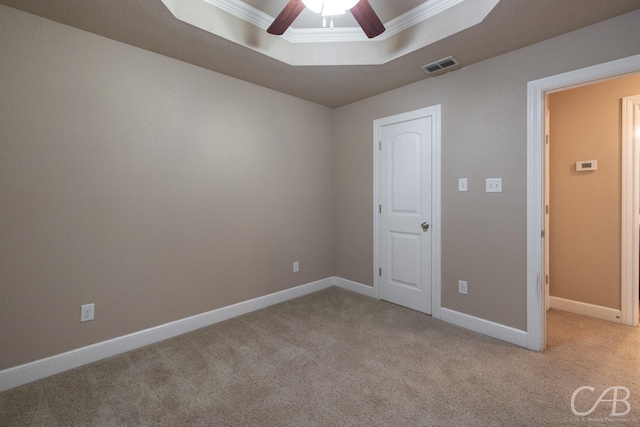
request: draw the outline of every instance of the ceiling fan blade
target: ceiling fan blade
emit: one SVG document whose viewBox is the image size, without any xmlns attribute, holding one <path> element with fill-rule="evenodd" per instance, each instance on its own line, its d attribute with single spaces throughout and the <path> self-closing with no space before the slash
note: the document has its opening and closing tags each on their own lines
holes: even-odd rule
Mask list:
<svg viewBox="0 0 640 427">
<path fill-rule="evenodd" d="M 381 34 L 385 31 L 385 27 L 367 0 L 360 0 L 350 11 L 365 33 L 368 38 L 373 38 Z"/>
<path fill-rule="evenodd" d="M 282 35 L 289 27 L 298 16 L 304 9 L 305 7 L 304 3 L 300 0 L 290 0 L 289 2 L 277 17 L 271 25 L 267 30 L 268 33 L 276 35 Z"/>
</svg>

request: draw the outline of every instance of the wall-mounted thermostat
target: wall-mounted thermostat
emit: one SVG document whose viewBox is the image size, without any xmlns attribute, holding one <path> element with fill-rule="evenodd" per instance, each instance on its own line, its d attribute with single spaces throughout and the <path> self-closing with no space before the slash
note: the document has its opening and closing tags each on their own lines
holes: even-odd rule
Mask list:
<svg viewBox="0 0 640 427">
<path fill-rule="evenodd" d="M 580 161 L 576 162 L 576 171 L 592 171 L 597 170 L 597 160 L 589 160 L 587 161 Z"/>
</svg>

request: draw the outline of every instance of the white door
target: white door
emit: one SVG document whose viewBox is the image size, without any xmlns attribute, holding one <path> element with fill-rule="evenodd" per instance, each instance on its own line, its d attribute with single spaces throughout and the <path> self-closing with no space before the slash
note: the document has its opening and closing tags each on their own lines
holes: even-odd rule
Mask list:
<svg viewBox="0 0 640 427">
<path fill-rule="evenodd" d="M 431 315 L 432 301 L 432 191 L 432 157 L 434 116 L 428 116 L 382 126 L 379 133 L 379 220 L 379 298 Z"/>
</svg>

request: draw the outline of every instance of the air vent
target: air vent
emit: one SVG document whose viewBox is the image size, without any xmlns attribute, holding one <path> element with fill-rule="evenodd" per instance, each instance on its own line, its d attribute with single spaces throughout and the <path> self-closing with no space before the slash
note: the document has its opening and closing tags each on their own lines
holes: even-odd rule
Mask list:
<svg viewBox="0 0 640 427">
<path fill-rule="evenodd" d="M 449 57 L 427 64 L 419 68 L 429 74 L 436 73 L 443 70 L 454 66 L 459 65 L 459 61 L 455 58 L 453 56 L 449 56 Z"/>
</svg>

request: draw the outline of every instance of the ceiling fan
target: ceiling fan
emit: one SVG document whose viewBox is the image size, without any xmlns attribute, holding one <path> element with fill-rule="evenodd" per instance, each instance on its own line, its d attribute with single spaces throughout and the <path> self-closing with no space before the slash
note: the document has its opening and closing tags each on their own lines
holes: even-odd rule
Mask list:
<svg viewBox="0 0 640 427">
<path fill-rule="evenodd" d="M 282 35 L 289 27 L 298 16 L 306 7 L 317 13 L 322 13 L 323 16 L 330 16 L 343 13 L 347 10 L 349 10 L 365 33 L 368 38 L 373 38 L 381 34 L 385 31 L 385 27 L 367 0 L 344 0 L 340 1 L 332 0 L 289 0 L 289 2 L 276 18 L 266 32 L 276 35 Z"/>
</svg>

